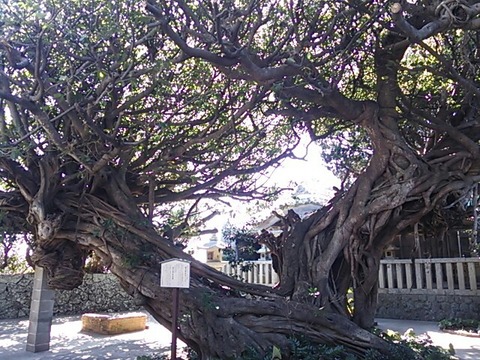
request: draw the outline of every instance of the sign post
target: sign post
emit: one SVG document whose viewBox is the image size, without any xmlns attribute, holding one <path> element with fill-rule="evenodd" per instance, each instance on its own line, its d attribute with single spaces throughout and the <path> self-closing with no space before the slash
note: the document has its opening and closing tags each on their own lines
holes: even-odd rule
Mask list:
<svg viewBox="0 0 480 360">
<path fill-rule="evenodd" d="M 161 271 L 160 286 L 162 287 L 173 288 L 172 323 L 171 359 L 176 360 L 177 340 L 178 323 L 179 301 L 179 288 L 189 288 L 190 284 L 190 262 L 182 259 L 171 259 L 161 263 Z"/>
</svg>

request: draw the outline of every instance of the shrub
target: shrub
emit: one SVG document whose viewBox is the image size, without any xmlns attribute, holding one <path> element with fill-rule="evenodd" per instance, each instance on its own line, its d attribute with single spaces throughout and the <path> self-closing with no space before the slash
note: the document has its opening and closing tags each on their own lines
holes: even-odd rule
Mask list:
<svg viewBox="0 0 480 360">
<path fill-rule="evenodd" d="M 451 319 L 445 319 L 439 322 L 439 326 L 441 330 L 461 330 L 480 333 L 480 320 L 468 319 L 453 318 Z"/>
<path fill-rule="evenodd" d="M 382 354 L 375 350 L 371 349 L 365 353 L 364 357 L 360 358 L 348 351 L 348 349 L 340 345 L 335 346 L 319 345 L 312 342 L 307 337 L 295 338 L 290 338 L 290 344 L 291 353 L 288 358 L 292 360 L 397 360 L 449 360 L 453 358 L 450 353 L 442 348 L 433 345 L 429 335 L 416 336 L 411 329 L 402 335 L 396 332 L 389 330 L 381 333 L 378 329 L 374 331 L 384 339 L 390 342 L 391 349 L 388 354 Z M 257 352 L 250 350 L 246 351 L 239 359 L 244 360 L 277 360 L 282 359 L 282 354 L 279 348 L 274 346 L 264 357 L 260 356 Z M 197 360 L 199 356 L 189 348 L 186 352 L 188 360 Z M 159 360 L 168 359 L 168 357 L 147 357 L 138 357 L 137 360 Z"/>
</svg>

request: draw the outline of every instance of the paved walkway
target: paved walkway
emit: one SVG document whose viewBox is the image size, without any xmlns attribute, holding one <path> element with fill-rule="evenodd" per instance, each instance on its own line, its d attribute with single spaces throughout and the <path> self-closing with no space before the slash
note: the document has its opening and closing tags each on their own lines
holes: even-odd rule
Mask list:
<svg viewBox="0 0 480 360">
<path fill-rule="evenodd" d="M 50 351 L 33 354 L 25 351 L 28 328 L 28 320 L 0 320 L 0 360 L 45 360 L 49 359 L 60 360 L 81 360 L 126 359 L 136 360 L 137 356 L 169 353 L 170 347 L 171 335 L 169 331 L 155 321 L 148 313 L 148 329 L 143 331 L 111 336 L 80 332 L 81 328 L 80 316 L 64 317 L 56 317 L 52 325 Z M 426 333 L 430 336 L 434 344 L 447 348 L 451 342 L 454 347 L 458 358 L 462 360 L 480 360 L 480 338 L 460 336 L 441 332 L 435 322 L 409 321 L 401 320 L 377 319 L 378 326 L 383 329 L 389 329 L 403 333 L 411 327 L 417 335 Z M 179 347 L 184 345 L 179 341 Z"/>
<path fill-rule="evenodd" d="M 434 345 L 440 346 L 447 349 L 449 348 L 449 344 L 453 345 L 457 357 L 462 360 L 480 360 L 480 337 L 470 337 L 450 334 L 443 332 L 438 328 L 438 324 L 434 322 L 401 320 L 385 319 L 377 319 L 378 327 L 385 330 L 390 329 L 398 332 L 402 334 L 407 330 L 412 328 L 417 336 L 425 333 L 429 335 Z"/>
<path fill-rule="evenodd" d="M 55 317 L 52 324 L 51 334 L 50 351 L 38 353 L 25 352 L 25 348 L 28 330 L 28 319 L 16 320 L 0 320 L 0 360 L 44 360 L 48 359 L 63 360 L 72 360 L 129 359 L 133 360 L 142 355 L 157 355 L 165 352 L 170 354 L 171 333 L 148 314 L 147 330 L 112 336 L 81 332 L 81 325 L 80 316 L 62 317 Z M 179 341 L 179 347 L 185 345 Z"/>
</svg>

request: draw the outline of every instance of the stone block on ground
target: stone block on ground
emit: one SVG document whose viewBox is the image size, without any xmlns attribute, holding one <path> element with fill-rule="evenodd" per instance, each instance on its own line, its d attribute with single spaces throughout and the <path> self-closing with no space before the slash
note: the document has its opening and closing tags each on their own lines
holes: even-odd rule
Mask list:
<svg viewBox="0 0 480 360">
<path fill-rule="evenodd" d="M 82 324 L 82 331 L 91 331 L 99 334 L 114 335 L 137 331 L 141 331 L 146 329 L 147 315 L 140 313 L 132 313 L 117 315 L 110 315 L 89 313 L 87 314 L 83 314 L 81 318 Z"/>
</svg>

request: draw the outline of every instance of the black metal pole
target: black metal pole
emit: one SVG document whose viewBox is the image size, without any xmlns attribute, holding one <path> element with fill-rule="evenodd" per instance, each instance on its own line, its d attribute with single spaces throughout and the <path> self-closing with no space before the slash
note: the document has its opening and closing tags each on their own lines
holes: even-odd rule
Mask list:
<svg viewBox="0 0 480 360">
<path fill-rule="evenodd" d="M 177 346 L 177 323 L 179 307 L 179 289 L 177 288 L 173 288 L 173 301 L 172 322 L 172 331 L 171 353 L 171 360 L 176 360 L 177 358 L 176 354 Z"/>
</svg>

